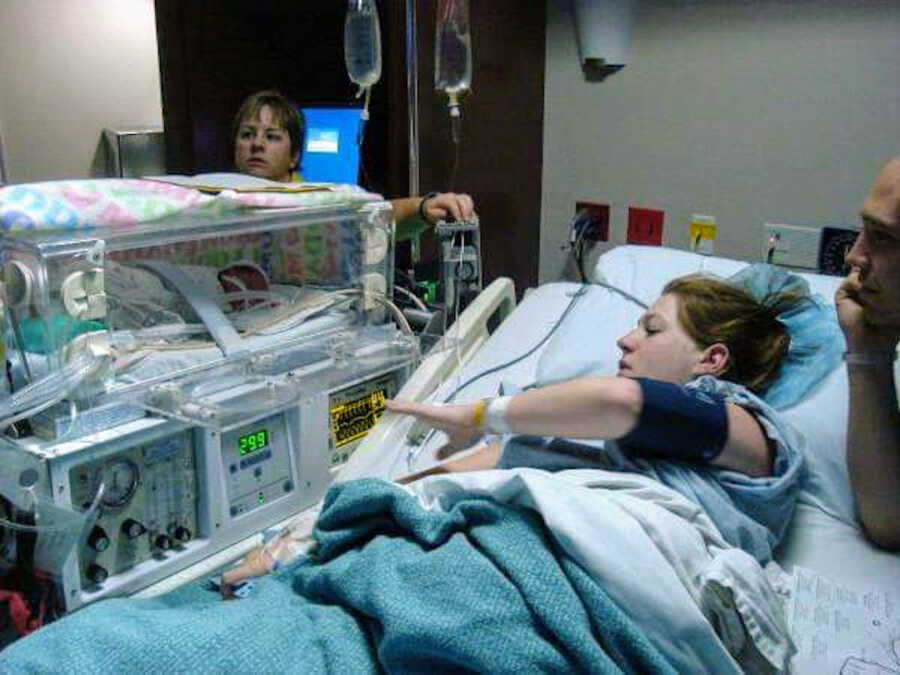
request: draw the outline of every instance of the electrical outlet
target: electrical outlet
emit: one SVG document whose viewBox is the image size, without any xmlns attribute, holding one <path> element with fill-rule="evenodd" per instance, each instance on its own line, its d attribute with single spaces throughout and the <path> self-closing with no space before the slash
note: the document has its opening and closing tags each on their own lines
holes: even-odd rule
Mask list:
<svg viewBox="0 0 900 675">
<path fill-rule="evenodd" d="M 820 243 L 822 234 L 819 228 L 782 224 L 765 223 L 762 246 L 763 261 L 783 266 L 813 269 L 818 269 Z"/>
<path fill-rule="evenodd" d="M 627 243 L 632 244 L 640 244 L 661 246 L 664 218 L 664 211 L 644 208 L 629 207 L 628 214 Z"/>
<path fill-rule="evenodd" d="M 609 214 L 610 208 L 608 204 L 587 200 L 576 201 L 575 208 L 576 215 L 582 212 L 586 213 L 587 221 L 583 227 L 583 237 L 588 240 L 595 241 L 608 241 L 609 237 Z"/>
</svg>

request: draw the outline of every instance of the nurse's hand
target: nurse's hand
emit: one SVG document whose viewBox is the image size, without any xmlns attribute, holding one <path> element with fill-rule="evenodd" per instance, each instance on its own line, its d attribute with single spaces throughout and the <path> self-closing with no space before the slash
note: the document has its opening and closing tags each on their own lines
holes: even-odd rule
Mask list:
<svg viewBox="0 0 900 675">
<path fill-rule="evenodd" d="M 447 434 L 449 443 L 442 449 L 441 456 L 445 457 L 454 452 L 472 446 L 482 437 L 483 433 L 476 424 L 476 408 L 478 404 L 455 404 L 441 405 L 425 404 L 409 401 L 398 401 L 387 399 L 385 403 L 387 409 L 397 413 L 412 415 L 433 427 Z"/>
<path fill-rule="evenodd" d="M 471 220 L 475 217 L 474 202 L 470 195 L 462 193 L 440 193 L 425 200 L 421 205 L 421 211 L 429 222 L 435 223 L 441 220 L 448 221 L 452 220 L 459 221 Z"/>
</svg>

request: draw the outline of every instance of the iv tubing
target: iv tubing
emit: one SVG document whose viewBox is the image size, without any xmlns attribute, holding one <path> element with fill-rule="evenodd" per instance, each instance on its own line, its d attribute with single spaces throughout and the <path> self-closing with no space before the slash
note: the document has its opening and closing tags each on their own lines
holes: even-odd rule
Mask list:
<svg viewBox="0 0 900 675">
<path fill-rule="evenodd" d="M 81 354 L 64 365 L 60 371 L 52 373 L 15 392 L 0 403 L 0 427 L 4 427 L 16 421 L 30 417 L 55 404 L 67 396 L 69 392 L 83 382 L 95 371 L 101 367 L 105 360 L 89 354 Z"/>
</svg>

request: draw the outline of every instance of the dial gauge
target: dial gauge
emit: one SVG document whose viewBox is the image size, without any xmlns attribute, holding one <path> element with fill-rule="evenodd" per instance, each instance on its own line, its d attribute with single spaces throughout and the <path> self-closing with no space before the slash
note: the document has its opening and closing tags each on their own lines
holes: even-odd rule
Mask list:
<svg viewBox="0 0 900 675">
<path fill-rule="evenodd" d="M 856 230 L 840 228 L 824 227 L 822 235 L 822 241 L 819 258 L 819 267 L 821 272 L 825 274 L 844 276 L 849 272 L 849 267 L 844 260 L 852 247 L 858 234 Z"/>
<path fill-rule="evenodd" d="M 115 507 L 122 506 L 130 500 L 136 490 L 140 476 L 138 468 L 134 462 L 128 459 L 117 459 L 106 464 L 103 469 L 103 477 L 104 491 L 100 502 L 107 507 Z"/>
</svg>

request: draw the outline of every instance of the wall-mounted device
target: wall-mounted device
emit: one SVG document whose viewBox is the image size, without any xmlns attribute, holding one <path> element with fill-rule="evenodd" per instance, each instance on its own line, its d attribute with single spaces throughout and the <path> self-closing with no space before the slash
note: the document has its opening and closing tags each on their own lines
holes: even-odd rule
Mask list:
<svg viewBox="0 0 900 675">
<path fill-rule="evenodd" d="M 166 173 L 166 151 L 164 133 L 161 128 L 152 127 L 136 129 L 104 129 L 103 136 L 105 141 L 107 164 L 106 175 L 112 177 L 138 178 L 148 175 L 158 175 Z"/>
<path fill-rule="evenodd" d="M 764 227 L 762 252 L 763 260 L 770 263 L 795 268 L 813 269 L 825 274 L 844 276 L 849 271 L 844 259 L 858 237 L 858 229 L 829 226 L 822 227 L 771 223 L 766 223 Z"/>
<path fill-rule="evenodd" d="M 849 267 L 845 260 L 847 255 L 854 244 L 859 233 L 856 229 L 832 227 L 823 227 L 818 263 L 819 271 L 824 274 L 844 276 L 849 272 Z"/>
<path fill-rule="evenodd" d="M 633 10 L 633 0 L 574 0 L 574 13 L 580 61 L 585 74 L 590 79 L 600 79 L 623 68 L 629 61 L 630 34 Z"/>
</svg>

